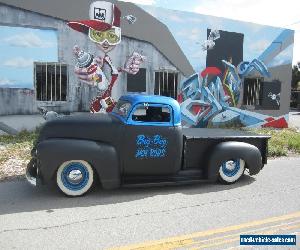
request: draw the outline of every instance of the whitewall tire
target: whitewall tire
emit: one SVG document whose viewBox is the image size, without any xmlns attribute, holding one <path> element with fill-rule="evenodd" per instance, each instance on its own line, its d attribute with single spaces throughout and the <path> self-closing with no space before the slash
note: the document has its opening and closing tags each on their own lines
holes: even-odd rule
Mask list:
<svg viewBox="0 0 300 250">
<path fill-rule="evenodd" d="M 93 169 L 89 163 L 85 161 L 81 160 L 73 160 L 64 162 L 60 165 L 57 171 L 56 178 L 57 186 L 62 192 L 68 196 L 80 196 L 84 194 L 92 187 L 94 180 L 94 173 Z"/>
<path fill-rule="evenodd" d="M 236 182 L 243 174 L 245 169 L 245 161 L 241 159 L 229 159 L 231 160 L 224 161 L 221 165 L 219 169 L 219 179 L 222 183 L 229 184 Z"/>
</svg>

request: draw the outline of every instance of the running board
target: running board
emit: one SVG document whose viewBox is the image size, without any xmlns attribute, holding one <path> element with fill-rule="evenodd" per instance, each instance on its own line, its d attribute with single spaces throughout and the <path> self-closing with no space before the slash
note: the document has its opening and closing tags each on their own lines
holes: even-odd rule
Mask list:
<svg viewBox="0 0 300 250">
<path fill-rule="evenodd" d="M 122 187 L 130 188 L 141 187 L 152 187 L 169 186 L 174 186 L 194 184 L 201 183 L 207 183 L 210 181 L 206 179 L 198 179 L 200 180 L 176 181 L 178 182 L 172 181 L 159 182 L 137 183 L 126 183 L 122 184 Z"/>
<path fill-rule="evenodd" d="M 200 183 L 207 182 L 207 179 L 204 178 L 203 173 L 201 170 L 186 170 L 178 172 L 176 175 L 170 176 L 132 176 L 124 178 L 122 182 L 122 186 L 125 187 L 138 187 L 159 186 L 165 186 L 182 185 Z"/>
</svg>

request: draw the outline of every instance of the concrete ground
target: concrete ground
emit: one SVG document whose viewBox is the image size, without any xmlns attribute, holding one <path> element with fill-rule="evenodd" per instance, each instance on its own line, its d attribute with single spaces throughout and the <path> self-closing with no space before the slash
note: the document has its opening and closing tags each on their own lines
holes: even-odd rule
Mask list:
<svg viewBox="0 0 300 250">
<path fill-rule="evenodd" d="M 297 247 L 259 247 L 252 246 L 251 249 L 299 249 L 300 225 L 300 158 L 281 158 L 270 161 L 257 176 L 244 176 L 238 183 L 231 185 L 207 184 L 172 187 L 140 188 L 104 191 L 99 188 L 83 197 L 75 198 L 67 198 L 57 191 L 54 186 L 45 186 L 34 188 L 24 181 L 0 183 L 0 249 L 107 249 L 117 247 L 124 249 L 239 249 L 239 234 L 290 234 L 297 235 Z"/>
</svg>

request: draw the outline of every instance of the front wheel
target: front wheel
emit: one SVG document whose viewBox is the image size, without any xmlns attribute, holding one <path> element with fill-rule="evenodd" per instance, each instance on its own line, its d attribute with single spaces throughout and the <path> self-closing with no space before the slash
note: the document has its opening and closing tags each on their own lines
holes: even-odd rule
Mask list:
<svg viewBox="0 0 300 250">
<path fill-rule="evenodd" d="M 68 196 L 80 196 L 84 194 L 92 187 L 94 180 L 94 174 L 93 169 L 90 164 L 85 161 L 81 160 L 70 160 L 72 161 L 67 161 L 61 164 L 57 171 L 56 178 L 57 185 L 62 192 Z"/>
<path fill-rule="evenodd" d="M 227 184 L 231 184 L 235 182 L 243 175 L 245 168 L 245 161 L 241 159 L 229 159 L 231 160 L 224 161 L 221 165 L 219 169 L 219 179 L 221 182 L 222 183 Z"/>
</svg>

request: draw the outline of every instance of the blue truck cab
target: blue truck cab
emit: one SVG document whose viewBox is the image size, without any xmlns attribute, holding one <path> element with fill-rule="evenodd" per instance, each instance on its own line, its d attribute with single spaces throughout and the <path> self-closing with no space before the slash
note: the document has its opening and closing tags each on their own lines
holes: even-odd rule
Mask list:
<svg viewBox="0 0 300 250">
<path fill-rule="evenodd" d="M 145 95 L 126 95 L 121 97 L 118 102 L 115 108 L 113 109 L 112 114 L 118 117 L 125 123 L 129 125 L 160 126 L 181 126 L 181 118 L 180 107 L 177 101 L 170 97 Z M 155 111 L 157 111 L 157 116 L 155 116 Z M 133 114 L 137 113 L 137 115 Z"/>
<path fill-rule="evenodd" d="M 194 128 L 182 128 L 180 106 L 177 101 L 169 97 L 145 95 L 123 95 L 110 114 L 89 114 L 65 116 L 46 123 L 41 130 L 38 138 L 33 147 L 32 154 L 32 159 L 28 165 L 26 175 L 29 182 L 33 184 L 55 182 L 61 192 L 69 196 L 79 196 L 85 194 L 98 178 L 104 189 L 112 189 L 124 186 L 172 185 L 205 181 L 219 181 L 226 184 L 231 184 L 239 180 L 246 168 L 252 176 L 259 172 L 267 161 L 267 141 L 270 137 L 234 130 Z"/>
</svg>

